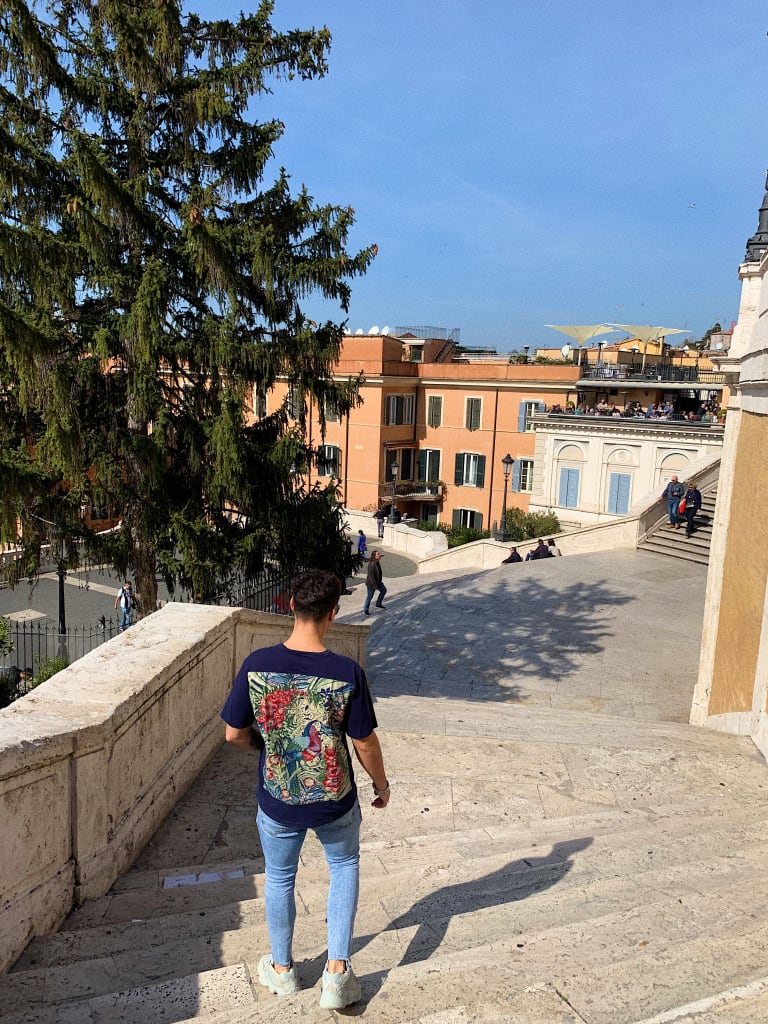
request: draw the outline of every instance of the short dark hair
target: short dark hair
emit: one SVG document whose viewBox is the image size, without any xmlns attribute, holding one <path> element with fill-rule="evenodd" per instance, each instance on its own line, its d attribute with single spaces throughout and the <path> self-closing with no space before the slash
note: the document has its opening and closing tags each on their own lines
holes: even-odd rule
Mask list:
<svg viewBox="0 0 768 1024">
<path fill-rule="evenodd" d="M 295 577 L 291 584 L 291 594 L 294 604 L 294 613 L 297 618 L 309 619 L 318 622 L 325 618 L 337 606 L 342 590 L 341 582 L 337 576 L 325 570 L 308 570 Z"/>
</svg>

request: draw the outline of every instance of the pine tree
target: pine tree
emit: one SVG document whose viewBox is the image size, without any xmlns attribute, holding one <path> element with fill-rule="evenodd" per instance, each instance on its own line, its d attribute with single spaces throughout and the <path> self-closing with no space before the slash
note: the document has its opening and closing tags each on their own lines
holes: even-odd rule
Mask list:
<svg viewBox="0 0 768 1024">
<path fill-rule="evenodd" d="M 375 245 L 353 255 L 345 250 L 354 210 L 315 203 L 304 187 L 294 195 L 285 169 L 265 181 L 268 163 L 284 129 L 278 120 L 257 121 L 251 112 L 274 78 L 310 79 L 327 73 L 328 29 L 279 32 L 271 25 L 272 2 L 235 21 L 205 21 L 175 0 L 58 0 L 47 4 L 5 0 L 0 20 L 0 537 L 22 542 L 24 571 L 33 570 L 52 527 L 58 539 L 80 540 L 122 573 L 132 570 L 145 611 L 156 606 L 158 570 L 202 599 L 223 591 L 234 576 L 254 574 L 275 557 L 287 571 L 308 563 L 345 570 L 337 495 L 303 490 L 291 468 L 317 456 L 305 446 L 303 409 L 294 424 L 283 408 L 254 423 L 246 415 L 254 393 L 267 393 L 278 377 L 287 377 L 302 408 L 313 395 L 320 410 L 329 399 L 344 413 L 356 402 L 355 381 L 340 386 L 329 375 L 341 342 L 343 324 L 313 324 L 301 310 L 307 296 L 320 295 L 348 310 L 351 278 L 364 272 L 376 254 Z M 82 507 L 109 506 L 122 524 L 109 538 L 92 536 L 82 526 Z"/>
</svg>

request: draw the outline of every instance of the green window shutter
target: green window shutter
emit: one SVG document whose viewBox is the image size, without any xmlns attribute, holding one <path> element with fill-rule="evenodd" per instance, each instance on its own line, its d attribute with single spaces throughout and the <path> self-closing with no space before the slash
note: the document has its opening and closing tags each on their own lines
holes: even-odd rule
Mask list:
<svg viewBox="0 0 768 1024">
<path fill-rule="evenodd" d="M 461 510 L 455 509 L 452 515 L 452 526 L 461 526 Z"/>
<path fill-rule="evenodd" d="M 477 465 L 476 486 L 481 489 L 484 485 L 486 456 L 478 456 Z"/>
<path fill-rule="evenodd" d="M 464 461 L 464 455 L 461 453 L 457 453 L 455 459 L 455 473 L 454 482 L 456 486 L 461 486 L 463 483 Z"/>
</svg>

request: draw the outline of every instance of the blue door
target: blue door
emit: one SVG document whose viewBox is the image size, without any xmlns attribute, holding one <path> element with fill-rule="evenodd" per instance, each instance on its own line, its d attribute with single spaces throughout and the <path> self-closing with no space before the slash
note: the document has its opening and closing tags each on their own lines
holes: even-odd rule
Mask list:
<svg viewBox="0 0 768 1024">
<path fill-rule="evenodd" d="M 562 468 L 560 471 L 559 494 L 558 503 L 561 507 L 572 508 L 577 507 L 578 501 L 580 474 L 580 470 L 571 468 Z"/>
<path fill-rule="evenodd" d="M 615 473 L 611 473 L 609 481 L 608 512 L 613 514 L 622 515 L 627 515 L 629 504 L 631 478 L 631 474 Z"/>
</svg>

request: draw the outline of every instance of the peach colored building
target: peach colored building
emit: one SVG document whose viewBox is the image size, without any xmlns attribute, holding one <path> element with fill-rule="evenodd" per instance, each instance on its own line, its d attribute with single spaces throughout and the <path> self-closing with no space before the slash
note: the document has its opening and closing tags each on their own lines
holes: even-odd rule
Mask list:
<svg viewBox="0 0 768 1024">
<path fill-rule="evenodd" d="M 445 347 L 441 340 L 420 342 L 380 335 L 346 336 L 334 374 L 338 378 L 364 378 L 360 391 L 362 403 L 346 417 L 328 417 L 325 438 L 320 439 L 317 409 L 309 408 L 307 432 L 310 445 L 324 444 L 322 463 L 310 470 L 310 482 L 333 475 L 338 479 L 346 507 L 368 510 L 389 506 L 394 482 L 397 510 L 415 518 L 489 529 L 500 520 L 505 487 L 502 460 L 509 453 L 515 461 L 507 486 L 507 505 L 527 509 L 533 478 L 534 437 L 530 416 L 552 406 L 575 400 L 579 368 L 573 364 L 545 365 L 510 363 L 506 355 L 477 362 L 439 362 Z M 267 405 L 285 400 L 286 384 L 278 384 L 267 398 Z M 399 467 L 393 482 L 392 463 Z"/>
</svg>

